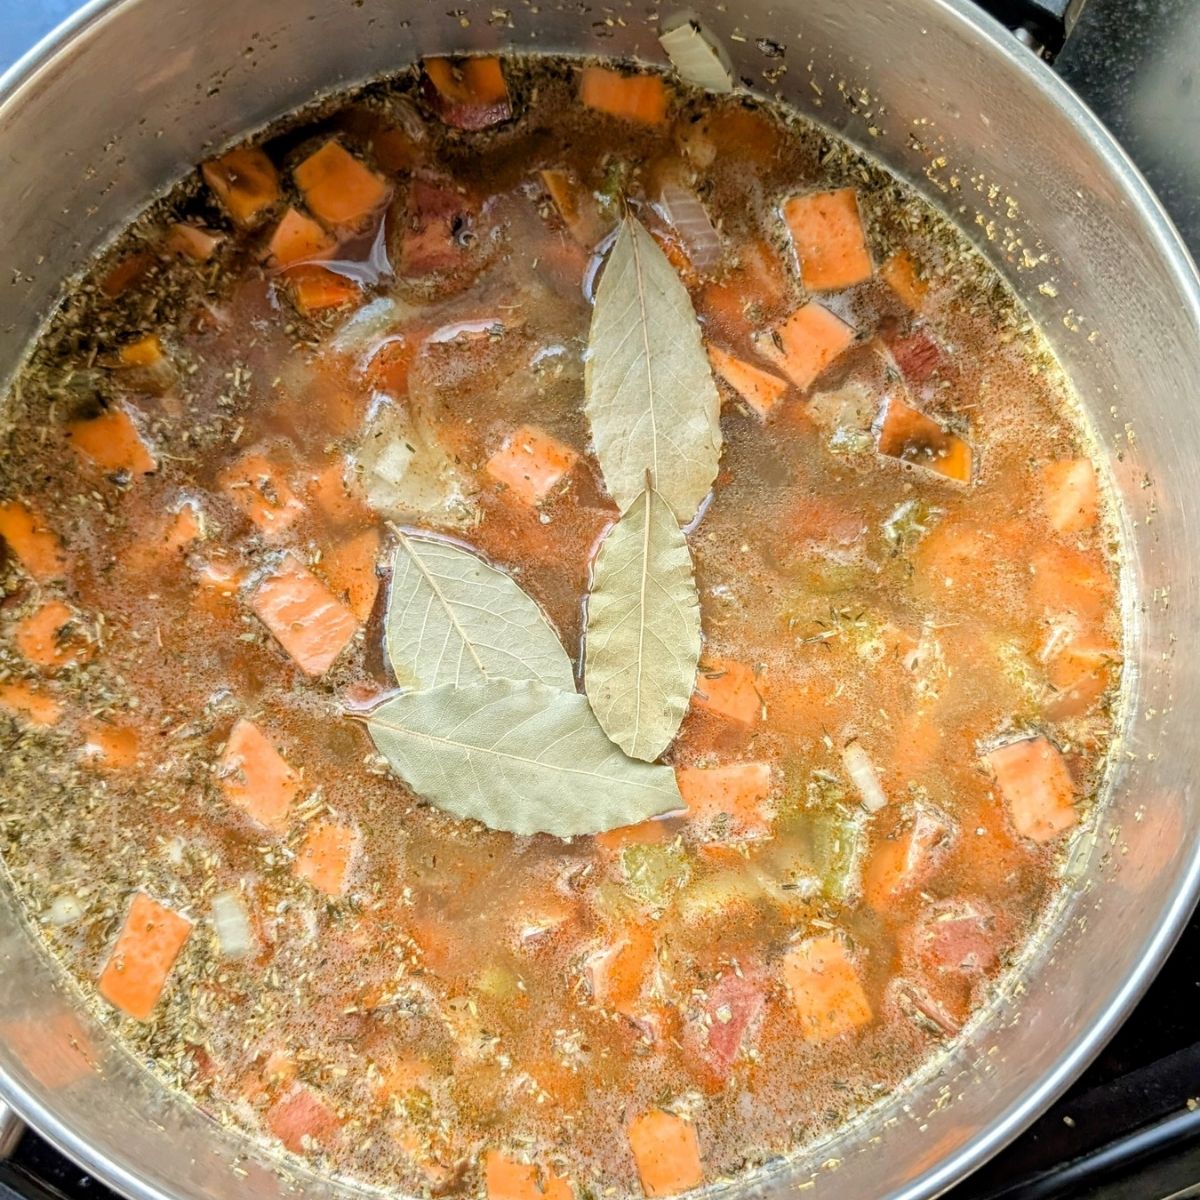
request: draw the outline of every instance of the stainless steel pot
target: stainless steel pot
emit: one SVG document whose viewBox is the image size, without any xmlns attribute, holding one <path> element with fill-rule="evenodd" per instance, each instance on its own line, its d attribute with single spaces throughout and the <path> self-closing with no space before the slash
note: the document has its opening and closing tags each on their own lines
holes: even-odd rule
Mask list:
<svg viewBox="0 0 1200 1200">
<path fill-rule="evenodd" d="M 1128 1012 L 1171 946 L 1193 905 L 1200 880 L 1194 722 L 1200 707 L 1200 663 L 1192 649 L 1200 621 L 1200 429 L 1190 408 L 1200 399 L 1200 281 L 1158 204 L 1111 138 L 1048 69 L 963 0 L 808 0 L 776 6 L 756 0 L 694 4 L 733 56 L 739 74 L 870 150 L 961 220 L 1041 322 L 1075 384 L 1123 507 L 1129 642 L 1127 727 L 1096 830 L 1077 845 L 1068 871 L 1073 885 L 1004 998 L 939 1062 L 840 1134 L 728 1192 L 916 1200 L 936 1194 L 1002 1147 L 1070 1082 Z M 424 53 L 505 48 L 661 57 L 652 5 L 455 0 L 457 6 L 382 0 L 97 0 L 0 80 L 0 378 L 10 371 L 63 283 L 136 209 L 216 148 L 325 92 L 397 69 Z M 41 952 L 6 889 L 0 888 L 0 1096 L 40 1131 L 104 1180 L 133 1197 L 275 1200 L 299 1189 L 313 1197 L 349 1196 L 359 1189 L 298 1172 L 282 1176 L 267 1151 L 208 1120 L 128 1057 Z"/>
</svg>

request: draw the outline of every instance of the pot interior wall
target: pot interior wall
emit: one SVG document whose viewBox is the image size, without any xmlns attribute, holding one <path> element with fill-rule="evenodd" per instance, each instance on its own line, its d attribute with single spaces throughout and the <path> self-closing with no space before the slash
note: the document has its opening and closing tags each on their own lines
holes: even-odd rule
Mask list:
<svg viewBox="0 0 1200 1200">
<path fill-rule="evenodd" d="M 1174 651 L 1200 620 L 1196 494 L 1200 433 L 1176 412 L 1200 395 L 1200 301 L 1195 278 L 1137 182 L 1057 82 L 999 29 L 941 0 L 813 0 L 776 7 L 738 0 L 695 6 L 730 50 L 740 76 L 871 150 L 971 229 L 1044 326 L 1081 396 L 1123 504 L 1127 556 L 1130 702 L 1127 739 L 1096 834 L 1078 846 L 1071 869 L 1076 885 L 1038 947 L 1027 983 L 929 1074 L 830 1143 L 757 1176 L 751 1188 L 775 1195 L 810 1182 L 812 1197 L 931 1196 L 1013 1133 L 1073 1074 L 1137 993 L 1189 911 L 1198 873 L 1193 787 L 1196 753 L 1178 732 L 1200 702 L 1200 675 L 1192 658 Z M 460 2 L 452 15 L 441 5 L 368 0 L 126 0 L 89 9 L 68 49 L 31 70 L 0 105 L 0 258 L 10 269 L 0 291 L 0 378 L 9 374 L 61 284 L 144 203 L 221 145 L 324 93 L 401 67 L 424 53 L 511 48 L 662 57 L 646 6 Z M 53 1137 L 129 1194 L 267 1200 L 302 1186 L 305 1196 L 347 1195 L 352 1188 L 303 1176 L 282 1180 L 259 1150 L 205 1119 L 127 1058 L 38 951 L 6 889 L 0 891 L 0 1090 Z"/>
</svg>

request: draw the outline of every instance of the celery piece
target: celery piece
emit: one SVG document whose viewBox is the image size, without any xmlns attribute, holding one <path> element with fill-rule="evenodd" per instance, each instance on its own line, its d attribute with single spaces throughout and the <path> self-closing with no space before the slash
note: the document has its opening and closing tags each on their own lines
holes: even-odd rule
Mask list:
<svg viewBox="0 0 1200 1200">
<path fill-rule="evenodd" d="M 691 875 L 691 868 L 682 845 L 677 841 L 668 845 L 648 844 L 627 846 L 621 853 L 621 864 L 626 883 L 626 891 L 639 901 L 652 908 L 664 908 L 675 892 L 686 885 Z"/>
<path fill-rule="evenodd" d="M 882 524 L 883 537 L 893 549 L 899 552 L 911 550 L 927 535 L 940 517 L 944 515 L 943 510 L 930 505 L 923 500 L 912 498 L 901 503 Z"/>
<path fill-rule="evenodd" d="M 813 868 L 821 882 L 822 891 L 830 899 L 843 904 L 855 895 L 859 886 L 865 838 L 865 814 L 835 809 L 827 812 L 813 813 L 810 835 Z"/>
</svg>

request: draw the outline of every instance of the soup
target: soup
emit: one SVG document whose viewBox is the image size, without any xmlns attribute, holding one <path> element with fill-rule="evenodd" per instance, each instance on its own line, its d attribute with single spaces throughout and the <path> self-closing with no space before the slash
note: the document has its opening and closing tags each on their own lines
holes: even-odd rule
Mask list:
<svg viewBox="0 0 1200 1200">
<path fill-rule="evenodd" d="M 55 314 L 9 396 L 0 514 L 3 539 L 3 861 L 45 943 L 136 1056 L 214 1115 L 322 1166 L 389 1189 L 501 1199 L 685 1192 L 804 1147 L 927 1065 L 984 1004 L 1060 887 L 1060 857 L 1094 797 L 1110 742 L 1122 644 L 1100 491 L 1066 381 L 1014 299 L 950 225 L 866 157 L 783 111 L 740 95 L 712 96 L 661 73 L 551 59 L 441 61 L 324 106 L 214 159 L 140 217 Z M 515 789 L 505 764 L 450 742 L 477 717 L 479 687 L 538 704 L 606 746 L 603 769 L 505 750 L 551 780 Z M 599 689 L 602 607 L 615 601 L 699 649 L 660 657 L 664 700 L 637 715 L 669 731 L 649 752 L 613 732 L 628 692 Z M 630 394 L 611 366 L 623 354 L 685 415 L 659 424 L 644 492 L 623 496 L 613 446 L 635 435 L 626 409 L 602 427 L 599 400 Z M 660 538 L 674 566 L 641 577 L 679 603 L 669 612 L 620 584 L 614 530 L 644 519 L 643 566 Z M 670 444 L 703 419 L 699 394 L 720 402 L 695 499 L 674 500 Z M 411 608 L 419 589 L 461 647 L 449 682 Z M 491 644 L 471 629 L 498 593 L 532 640 Z M 379 714 L 419 709 L 446 753 L 421 757 Z M 618 293 L 624 267 L 661 290 Z M 599 776 L 586 805 L 568 781 Z M 661 365 L 677 351 L 690 386 Z M 641 330 L 641 348 L 603 329 Z"/>
</svg>

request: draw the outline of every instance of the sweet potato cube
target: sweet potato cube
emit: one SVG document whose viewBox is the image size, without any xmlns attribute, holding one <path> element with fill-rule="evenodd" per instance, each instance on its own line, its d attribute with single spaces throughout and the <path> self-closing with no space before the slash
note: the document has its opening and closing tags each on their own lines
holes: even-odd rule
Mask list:
<svg viewBox="0 0 1200 1200">
<path fill-rule="evenodd" d="M 40 583 L 63 576 L 66 569 L 66 557 L 58 537 L 41 516 L 26 505 L 15 501 L 0 503 L 0 535 L 28 575 Z"/>
<path fill-rule="evenodd" d="M 697 1134 L 692 1124 L 673 1114 L 657 1108 L 637 1116 L 629 1125 L 628 1138 L 644 1193 L 648 1198 L 678 1194 L 699 1186 L 704 1177 Z"/>
<path fill-rule="evenodd" d="M 154 472 L 157 468 L 157 463 L 143 441 L 129 414 L 122 408 L 113 407 L 91 419 L 71 422 L 67 425 L 67 435 L 73 446 L 80 454 L 108 473 L 124 471 L 132 475 L 142 475 Z"/>
<path fill-rule="evenodd" d="M 484 1183 L 488 1200 L 572 1200 L 573 1193 L 569 1183 L 548 1169 L 540 1171 L 536 1165 L 522 1163 L 493 1150 L 484 1155 Z"/>
<path fill-rule="evenodd" d="M 783 212 L 799 260 L 803 285 L 811 291 L 835 290 L 850 287 L 871 277 L 873 268 L 859 211 L 856 191 L 852 187 L 834 190 L 814 192 L 793 197 L 784 204 Z"/>
<path fill-rule="evenodd" d="M 358 839 L 354 828 L 331 821 L 320 821 L 312 824 L 306 832 L 294 863 L 295 874 L 329 897 L 336 898 L 344 894 L 349 870 Z"/>
<path fill-rule="evenodd" d="M 747 762 L 714 767 L 676 767 L 676 776 L 680 792 L 688 808 L 688 816 L 692 821 L 707 824 L 723 816 L 729 819 L 732 830 L 744 836 L 756 836 L 767 832 L 769 822 L 762 808 L 771 791 L 771 768 L 767 762 Z"/>
<path fill-rule="evenodd" d="M 492 478 L 505 485 L 523 502 L 532 506 L 537 505 L 573 467 L 578 458 L 576 451 L 532 426 L 524 426 L 513 433 L 487 462 L 485 469 Z"/>
<path fill-rule="evenodd" d="M 1059 749 L 1043 735 L 1008 743 L 984 755 L 984 762 L 993 774 L 1002 797 L 1008 806 L 1013 824 L 1020 835 L 1042 843 L 1049 842 L 1078 822 L 1078 815 L 1074 805 L 1075 787 Z"/>
<path fill-rule="evenodd" d="M 767 420 L 775 407 L 788 389 L 789 384 L 779 377 L 714 346 L 709 346 L 708 353 L 713 368 L 745 401 L 762 421 Z"/>
<path fill-rule="evenodd" d="M 283 269 L 296 264 L 325 256 L 335 247 L 334 239 L 312 218 L 289 206 L 273 232 L 267 248 L 268 261 L 275 269 Z"/>
<path fill-rule="evenodd" d="M 253 226 L 258 218 L 279 199 L 280 189 L 278 173 L 273 163 L 262 150 L 254 147 L 239 147 L 201 166 L 201 173 L 205 181 L 236 225 L 244 228 Z"/>
<path fill-rule="evenodd" d="M 968 483 L 971 478 L 973 455 L 970 444 L 894 395 L 888 402 L 878 438 L 879 453 L 928 469 L 956 482 Z"/>
<path fill-rule="evenodd" d="M 1079 533 L 1091 528 L 1097 523 L 1099 510 L 1097 477 L 1092 462 L 1085 457 L 1048 463 L 1041 470 L 1041 497 L 1044 510 L 1052 528 L 1063 533 Z"/>
<path fill-rule="evenodd" d="M 692 701 L 698 706 L 736 723 L 748 726 L 755 724 L 761 716 L 762 701 L 755 684 L 754 673 L 748 665 L 730 659 L 709 657 L 700 665 Z"/>
<path fill-rule="evenodd" d="M 849 957 L 845 944 L 835 936 L 822 936 L 806 940 L 788 952 L 783 959 L 782 974 L 800 1023 L 805 1040 L 817 1042 L 833 1038 L 871 1022 L 873 1014 L 856 969 Z"/>
<path fill-rule="evenodd" d="M 148 1020 L 157 1003 L 170 971 L 192 928 L 191 921 L 160 904 L 140 891 L 134 896 L 123 927 L 99 979 L 99 993 L 111 1004 L 140 1021 Z"/>
<path fill-rule="evenodd" d="M 777 366 L 800 390 L 805 391 L 855 340 L 854 330 L 822 305 L 813 300 L 797 309 L 771 332 L 755 336 L 754 347 L 764 358 Z"/>
<path fill-rule="evenodd" d="M 666 122 L 668 97 L 663 80 L 658 75 L 629 75 L 599 66 L 583 67 L 580 78 L 580 98 L 584 105 L 612 116 L 649 126 L 661 126 Z"/>
<path fill-rule="evenodd" d="M 312 676 L 324 675 L 358 629 L 358 622 L 351 610 L 334 596 L 328 587 L 293 557 L 289 555 L 275 572 L 260 583 L 252 596 L 251 606 L 281 646 L 304 672 Z"/>
<path fill-rule="evenodd" d="M 275 832 L 281 832 L 286 828 L 292 804 L 301 787 L 300 777 L 282 756 L 260 727 L 248 718 L 237 720 L 231 731 L 217 769 L 217 776 L 226 799 L 258 824 Z"/>
<path fill-rule="evenodd" d="M 360 226 L 387 201 L 390 191 L 389 185 L 335 140 L 330 140 L 296 167 L 292 174 L 310 212 L 326 225 L 333 227 Z"/>
</svg>

